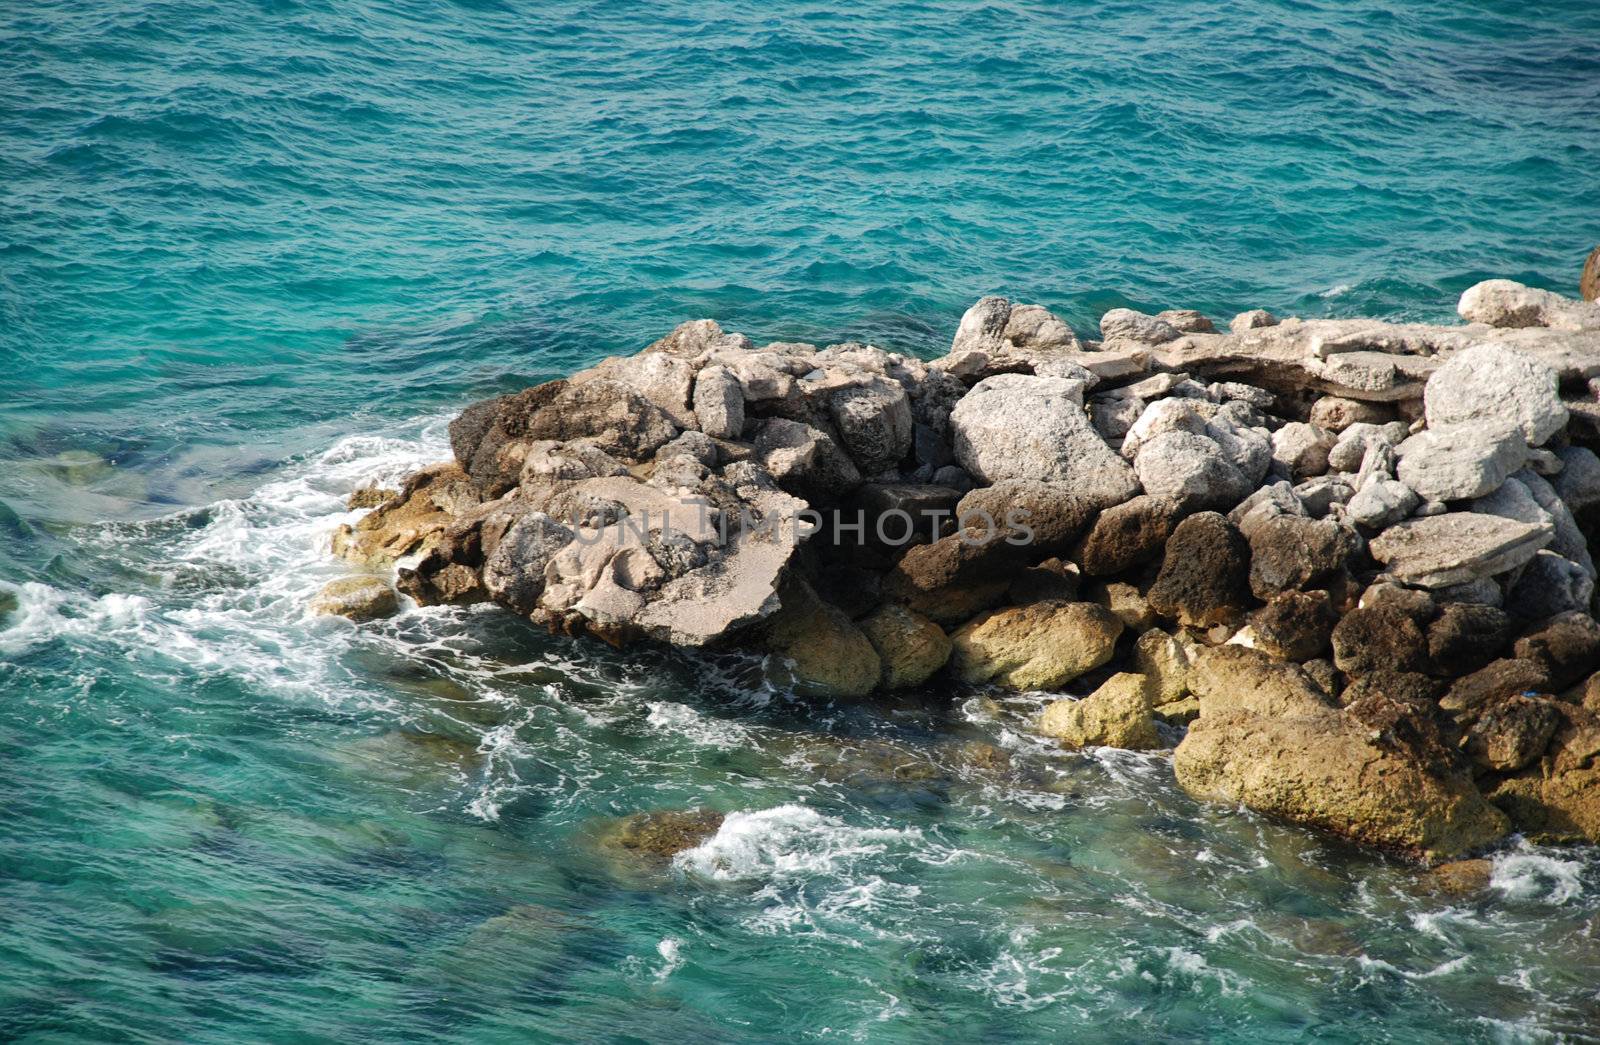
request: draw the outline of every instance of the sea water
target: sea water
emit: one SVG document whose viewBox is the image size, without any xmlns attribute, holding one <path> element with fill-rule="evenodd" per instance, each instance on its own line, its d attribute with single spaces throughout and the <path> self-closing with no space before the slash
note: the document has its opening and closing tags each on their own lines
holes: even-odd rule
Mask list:
<svg viewBox="0 0 1600 1045">
<path fill-rule="evenodd" d="M 0 25 L 0 1038 L 39 1041 L 980 1040 L 1517 1041 L 1600 1035 L 1600 862 L 1587 850 L 1510 845 L 1481 896 L 1431 896 L 1404 866 L 1238 810 L 1198 805 L 1176 789 L 1164 754 L 1062 753 L 1029 732 L 1044 697 L 935 689 L 879 704 L 831 705 L 796 699 L 757 661 L 549 638 L 490 607 L 418 609 L 363 627 L 306 614 L 307 597 L 342 570 L 326 544 L 352 489 L 448 456 L 443 425 L 462 404 L 641 347 L 682 320 L 708 316 L 761 341 L 861 339 L 926 356 L 944 350 L 963 307 L 986 292 L 1047 304 L 1085 333 L 1114 305 L 1447 320 L 1462 288 L 1493 275 L 1572 293 L 1583 255 L 1600 240 L 1600 9 L 1588 2 L 916 3 L 100 3 L 6 4 Z M 617 816 L 701 806 L 727 814 L 718 834 L 664 866 L 619 859 L 602 841 Z"/>
</svg>

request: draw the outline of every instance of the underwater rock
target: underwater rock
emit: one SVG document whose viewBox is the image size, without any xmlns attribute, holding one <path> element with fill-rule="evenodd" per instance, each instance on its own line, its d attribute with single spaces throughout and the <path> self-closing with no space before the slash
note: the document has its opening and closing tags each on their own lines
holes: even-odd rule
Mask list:
<svg viewBox="0 0 1600 1045">
<path fill-rule="evenodd" d="M 310 602 L 310 609 L 316 614 L 342 616 L 357 622 L 363 622 L 393 615 L 399 608 L 396 592 L 383 580 L 374 576 L 353 576 L 334 579 L 325 585 Z"/>
</svg>

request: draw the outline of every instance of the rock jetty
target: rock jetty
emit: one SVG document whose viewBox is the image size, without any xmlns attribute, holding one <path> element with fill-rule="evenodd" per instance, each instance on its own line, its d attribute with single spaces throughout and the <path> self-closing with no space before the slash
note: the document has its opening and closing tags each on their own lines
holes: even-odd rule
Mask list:
<svg viewBox="0 0 1600 1045">
<path fill-rule="evenodd" d="M 398 590 L 421 605 L 492 601 L 542 627 L 611 641 L 759 649 L 784 664 L 800 693 L 844 699 L 936 681 L 1059 692 L 1038 727 L 1067 746 L 1172 747 L 1176 780 L 1197 798 L 1246 807 L 1433 863 L 1480 850 L 1517 831 L 1548 839 L 1600 841 L 1600 624 L 1596 624 L 1594 542 L 1600 527 L 1600 305 L 1494 279 L 1460 296 L 1460 326 L 1276 317 L 1260 309 L 1236 316 L 1224 331 L 1198 312 L 1110 310 L 1091 341 L 1041 306 L 985 297 L 963 315 L 948 355 L 930 361 L 862 344 L 757 344 L 708 320 L 686 323 L 637 354 L 466 408 L 449 428 L 453 459 L 413 474 L 396 493 L 359 493 L 370 512 L 334 535 L 333 550 L 368 571 L 394 568 Z"/>
</svg>

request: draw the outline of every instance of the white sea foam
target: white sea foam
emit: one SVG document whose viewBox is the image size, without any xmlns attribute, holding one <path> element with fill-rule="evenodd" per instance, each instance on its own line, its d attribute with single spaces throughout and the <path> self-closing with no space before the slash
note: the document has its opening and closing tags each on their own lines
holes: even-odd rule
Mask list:
<svg viewBox="0 0 1600 1045">
<path fill-rule="evenodd" d="M 732 750 L 747 746 L 751 743 L 749 731 L 734 721 L 706 716 L 686 704 L 658 700 L 647 704 L 648 713 L 646 721 L 655 728 L 680 736 L 698 745 L 724 750 Z"/>
<path fill-rule="evenodd" d="M 1499 854 L 1494 857 L 1490 885 L 1510 898 L 1558 906 L 1571 902 L 1583 892 L 1581 860 L 1562 858 L 1524 843 L 1521 849 Z"/>
<path fill-rule="evenodd" d="M 141 596 L 113 593 L 96 598 L 64 591 L 40 582 L 13 583 L 0 581 L 0 591 L 6 591 L 16 599 L 16 606 L 9 616 L 7 626 L 0 630 L 0 654 L 17 655 L 33 647 L 58 639 L 98 639 L 132 636 L 149 627 L 152 608 L 149 600 Z"/>
<path fill-rule="evenodd" d="M 894 846 L 914 846 L 922 841 L 922 832 L 914 828 L 857 828 L 802 805 L 787 804 L 763 810 L 730 813 L 714 837 L 677 857 L 677 863 L 685 870 L 705 877 L 725 881 L 744 879 L 766 880 L 838 874 L 848 866 L 888 852 Z"/>
</svg>

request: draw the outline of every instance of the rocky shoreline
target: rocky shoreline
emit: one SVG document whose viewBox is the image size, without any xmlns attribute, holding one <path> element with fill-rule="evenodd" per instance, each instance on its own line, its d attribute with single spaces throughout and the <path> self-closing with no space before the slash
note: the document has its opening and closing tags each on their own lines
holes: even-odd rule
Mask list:
<svg viewBox="0 0 1600 1045">
<path fill-rule="evenodd" d="M 364 620 L 393 610 L 394 586 L 421 605 L 491 601 L 559 633 L 768 652 L 802 694 L 840 699 L 923 686 L 936 679 L 1058 693 L 1037 726 L 1068 747 L 1168 748 L 1179 784 L 1198 798 L 1248 807 L 1434 864 L 1482 849 L 1516 831 L 1541 840 L 1600 841 L 1600 637 L 1592 553 L 1600 515 L 1600 305 L 1493 279 L 1462 294 L 1459 326 L 1276 318 L 1261 309 L 1236 316 L 1225 333 L 1197 311 L 1107 312 L 1097 340 L 1083 340 L 1044 307 L 985 297 L 964 314 L 948 355 L 931 362 L 861 345 L 756 344 L 707 320 L 686 323 L 637 354 L 467 408 L 449 427 L 453 460 L 416 472 L 399 491 L 359 490 L 351 505 L 372 510 L 333 536 L 333 551 L 368 571 L 333 583 L 317 608 Z"/>
</svg>

